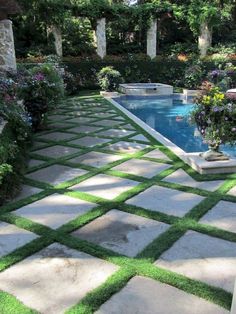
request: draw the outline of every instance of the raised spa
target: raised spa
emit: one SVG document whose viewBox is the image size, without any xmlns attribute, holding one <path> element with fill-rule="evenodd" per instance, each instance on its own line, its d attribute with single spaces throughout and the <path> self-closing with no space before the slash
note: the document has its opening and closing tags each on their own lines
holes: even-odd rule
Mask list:
<svg viewBox="0 0 236 314">
<path fill-rule="evenodd" d="M 169 85 L 165 84 L 157 83 L 131 83 L 127 84 L 120 84 L 120 91 L 125 94 L 128 95 L 135 95 L 135 96 L 139 95 L 143 96 L 148 95 L 172 95 L 173 93 L 173 87 Z"/>
</svg>

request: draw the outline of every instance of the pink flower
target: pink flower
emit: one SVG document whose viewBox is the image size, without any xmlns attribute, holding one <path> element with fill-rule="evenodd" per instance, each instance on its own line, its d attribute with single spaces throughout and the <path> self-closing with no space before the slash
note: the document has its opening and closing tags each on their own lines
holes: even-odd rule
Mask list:
<svg viewBox="0 0 236 314">
<path fill-rule="evenodd" d="M 44 74 L 39 72 L 40 73 L 35 74 L 34 79 L 37 81 L 43 81 L 45 78 Z"/>
</svg>

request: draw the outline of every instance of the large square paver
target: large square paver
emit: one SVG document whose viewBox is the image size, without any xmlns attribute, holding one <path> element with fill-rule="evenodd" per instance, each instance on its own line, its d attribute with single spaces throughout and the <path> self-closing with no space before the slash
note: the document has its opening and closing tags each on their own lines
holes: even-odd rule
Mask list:
<svg viewBox="0 0 236 314">
<path fill-rule="evenodd" d="M 85 124 L 90 123 L 95 120 L 94 119 L 93 117 L 93 119 L 89 118 L 81 117 L 75 117 L 77 118 L 73 118 L 69 120 L 67 120 L 67 121 L 80 124 Z"/>
<path fill-rule="evenodd" d="M 122 129 L 111 129 L 103 131 L 102 131 L 97 134 L 100 136 L 108 136 L 116 138 L 123 137 L 133 134 L 134 134 L 134 132 L 130 130 Z"/>
<path fill-rule="evenodd" d="M 0 222 L 0 257 L 4 256 L 21 247 L 35 239 L 39 237 L 33 233 L 23 229 L 17 227 L 17 226 L 9 224 L 4 222 Z"/>
<path fill-rule="evenodd" d="M 76 135 L 71 133 L 59 132 L 52 132 L 54 133 L 49 133 L 38 137 L 36 138 L 42 139 L 55 141 L 59 141 L 68 140 L 73 138 L 77 136 Z"/>
<path fill-rule="evenodd" d="M 32 195 L 40 193 L 43 190 L 35 187 L 34 187 L 26 185 L 22 185 L 21 187 L 21 191 L 19 193 L 11 202 L 16 201 L 32 196 Z"/>
<path fill-rule="evenodd" d="M 123 158 L 122 156 L 118 155 L 107 154 L 99 152 L 91 152 L 87 153 L 69 160 L 70 162 L 79 163 L 85 164 L 94 167 L 101 167 L 106 165 L 109 163 L 114 162 Z"/>
<path fill-rule="evenodd" d="M 166 214 L 175 216 L 182 217 L 188 212 L 195 206 L 201 202 L 204 198 L 204 197 L 197 195 L 167 188 L 159 186 L 152 186 L 143 192 L 132 198 L 125 202 L 126 203 L 154 211 L 162 212 Z"/>
<path fill-rule="evenodd" d="M 138 141 L 149 142 L 149 140 L 144 136 L 145 135 L 139 134 L 129 139 L 135 140 L 133 141 Z"/>
<path fill-rule="evenodd" d="M 168 229 L 169 225 L 156 221 L 131 214 L 122 212 L 114 209 L 78 230 L 72 233 L 74 235 L 85 240 L 92 242 L 119 253 L 132 257 L 136 256 L 141 251 L 152 241 Z"/>
<path fill-rule="evenodd" d="M 104 126 L 110 126 L 112 127 L 117 126 L 123 123 L 122 121 L 108 120 L 102 120 L 101 118 L 101 120 L 94 122 L 93 121 L 93 125 Z"/>
<path fill-rule="evenodd" d="M 99 310 L 94 313 L 99 314 L 153 314 L 229 314 L 228 311 L 216 305 L 198 297 L 187 293 L 174 287 L 168 285 L 151 279 L 139 276 L 136 276 L 130 280 L 126 286 L 120 291 L 114 295 L 106 302 L 101 306 Z"/>
<path fill-rule="evenodd" d="M 233 203 L 225 201 L 220 201 L 217 205 L 212 208 L 208 213 L 201 218 L 200 223 L 207 224 L 232 232 L 236 232 L 236 203 Z"/>
<path fill-rule="evenodd" d="M 28 163 L 28 167 L 30 168 L 35 167 L 41 165 L 45 163 L 46 162 L 42 160 L 30 159 Z"/>
<path fill-rule="evenodd" d="M 154 150 L 144 155 L 143 157 L 153 158 L 160 159 L 169 160 L 170 162 L 170 160 L 164 153 L 157 149 Z"/>
<path fill-rule="evenodd" d="M 105 148 L 114 151 L 125 153 L 135 153 L 148 147 L 149 147 L 148 145 L 135 143 L 133 142 L 129 142 L 122 141 L 115 143 L 108 146 Z"/>
<path fill-rule="evenodd" d="M 185 235 L 178 240 L 171 248 L 161 255 L 160 259 L 156 261 L 156 265 L 163 267 L 186 276 L 206 283 L 215 286 L 219 287 L 230 292 L 233 292 L 236 275 L 236 243 L 231 242 L 199 233 L 194 231 L 188 231 Z"/>
<path fill-rule="evenodd" d="M 163 181 L 174 183 L 187 186 L 190 187 L 202 189 L 210 191 L 214 191 L 220 187 L 220 186 L 225 182 L 221 180 L 213 181 L 196 181 L 183 170 L 181 168 L 170 175 L 166 177 Z"/>
<path fill-rule="evenodd" d="M 74 132 L 79 134 L 82 133 L 86 133 L 95 132 L 101 129 L 101 127 L 98 127 L 83 125 L 75 127 L 74 127 L 69 130 L 70 132 Z"/>
<path fill-rule="evenodd" d="M 83 215 L 91 209 L 97 205 L 89 202 L 74 198 L 64 195 L 56 194 L 52 195 L 23 207 L 13 212 L 17 215 L 29 219 L 37 223 L 39 223 L 55 229 L 72 220 L 78 216 Z"/>
<path fill-rule="evenodd" d="M 236 196 L 236 186 L 232 188 L 227 194 L 234 196 Z"/>
<path fill-rule="evenodd" d="M 102 197 L 100 198 L 112 199 L 132 188 L 139 184 L 139 183 L 135 181 L 107 175 L 101 174 L 99 174 L 74 186 L 69 189 L 71 189 L 91 194 L 95 196 Z"/>
<path fill-rule="evenodd" d="M 76 153 L 78 153 L 80 150 L 76 148 L 69 147 L 58 145 L 54 145 L 56 146 L 53 146 L 46 148 L 40 150 L 34 151 L 34 153 L 43 156 L 53 158 L 59 158 L 63 157 Z"/>
<path fill-rule="evenodd" d="M 115 170 L 139 176 L 150 178 L 167 169 L 171 167 L 171 165 L 164 164 L 143 160 L 134 159 L 127 161 L 113 168 L 113 170 Z"/>
<path fill-rule="evenodd" d="M 59 184 L 73 179 L 79 176 L 81 176 L 87 173 L 88 172 L 82 169 L 74 168 L 72 168 L 67 166 L 59 165 L 54 165 L 36 171 L 26 175 L 26 177 L 35 180 L 40 181 L 54 185 L 58 185 Z"/>
<path fill-rule="evenodd" d="M 67 309 L 79 302 L 86 294 L 100 285 L 119 268 L 110 263 L 87 254 L 56 243 L 54 243 L 46 248 L 16 264 L 0 274 L 0 289 L 1 289 L 13 295 L 27 306 L 43 314 L 62 314 Z"/>
<path fill-rule="evenodd" d="M 94 146 L 103 144 L 108 142 L 112 140 L 111 139 L 99 138 L 90 136 L 86 136 L 79 139 L 74 140 L 69 142 L 71 144 L 82 146 L 88 147 L 92 147 Z"/>
</svg>

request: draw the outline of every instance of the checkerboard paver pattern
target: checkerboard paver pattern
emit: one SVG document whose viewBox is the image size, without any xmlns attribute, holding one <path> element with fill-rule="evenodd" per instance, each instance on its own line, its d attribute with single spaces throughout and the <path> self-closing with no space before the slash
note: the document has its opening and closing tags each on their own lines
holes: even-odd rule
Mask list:
<svg viewBox="0 0 236 314">
<path fill-rule="evenodd" d="M 35 136 L 35 144 L 32 148 L 29 165 L 21 195 L 0 208 L 0 299 L 5 301 L 0 306 L 0 312 L 16 306 L 24 306 L 26 312 L 30 309 L 43 313 L 79 312 L 110 314 L 130 313 L 224 314 L 229 313 L 236 268 L 236 231 L 235 227 L 236 207 L 236 175 L 200 176 L 173 155 L 169 150 L 157 142 L 113 105 L 101 97 L 71 97 L 49 116 L 49 129 Z"/>
</svg>

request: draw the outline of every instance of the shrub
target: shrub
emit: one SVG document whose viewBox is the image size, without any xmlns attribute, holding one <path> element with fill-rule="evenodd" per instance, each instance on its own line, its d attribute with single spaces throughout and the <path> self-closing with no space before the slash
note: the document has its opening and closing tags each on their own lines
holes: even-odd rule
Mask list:
<svg viewBox="0 0 236 314">
<path fill-rule="evenodd" d="M 27 113 L 21 100 L 20 102 L 17 97 L 18 88 L 19 88 L 17 80 L 7 76 L 2 76 L 0 79 L 0 121 L 2 117 L 6 121 L 6 125 L 0 135 L 0 205 L 6 199 L 15 193 L 19 186 L 25 165 L 25 157 L 27 144 L 30 140 L 30 121 Z"/>
<path fill-rule="evenodd" d="M 124 81 L 123 80 L 119 71 L 116 70 L 112 67 L 108 66 L 101 69 L 101 70 L 98 74 L 98 81 L 99 85 L 103 91 L 114 91 L 118 89 L 120 84 Z"/>
<path fill-rule="evenodd" d="M 50 110 L 56 107 L 59 100 L 63 97 L 64 93 L 64 85 L 63 81 L 56 68 L 51 64 L 45 64 L 31 68 L 28 72 L 28 74 L 25 78 L 25 82 L 20 93 L 23 100 L 24 100 L 24 104 L 31 117 L 33 129 L 36 130 L 40 127 L 43 118 L 46 113 Z"/>
</svg>

